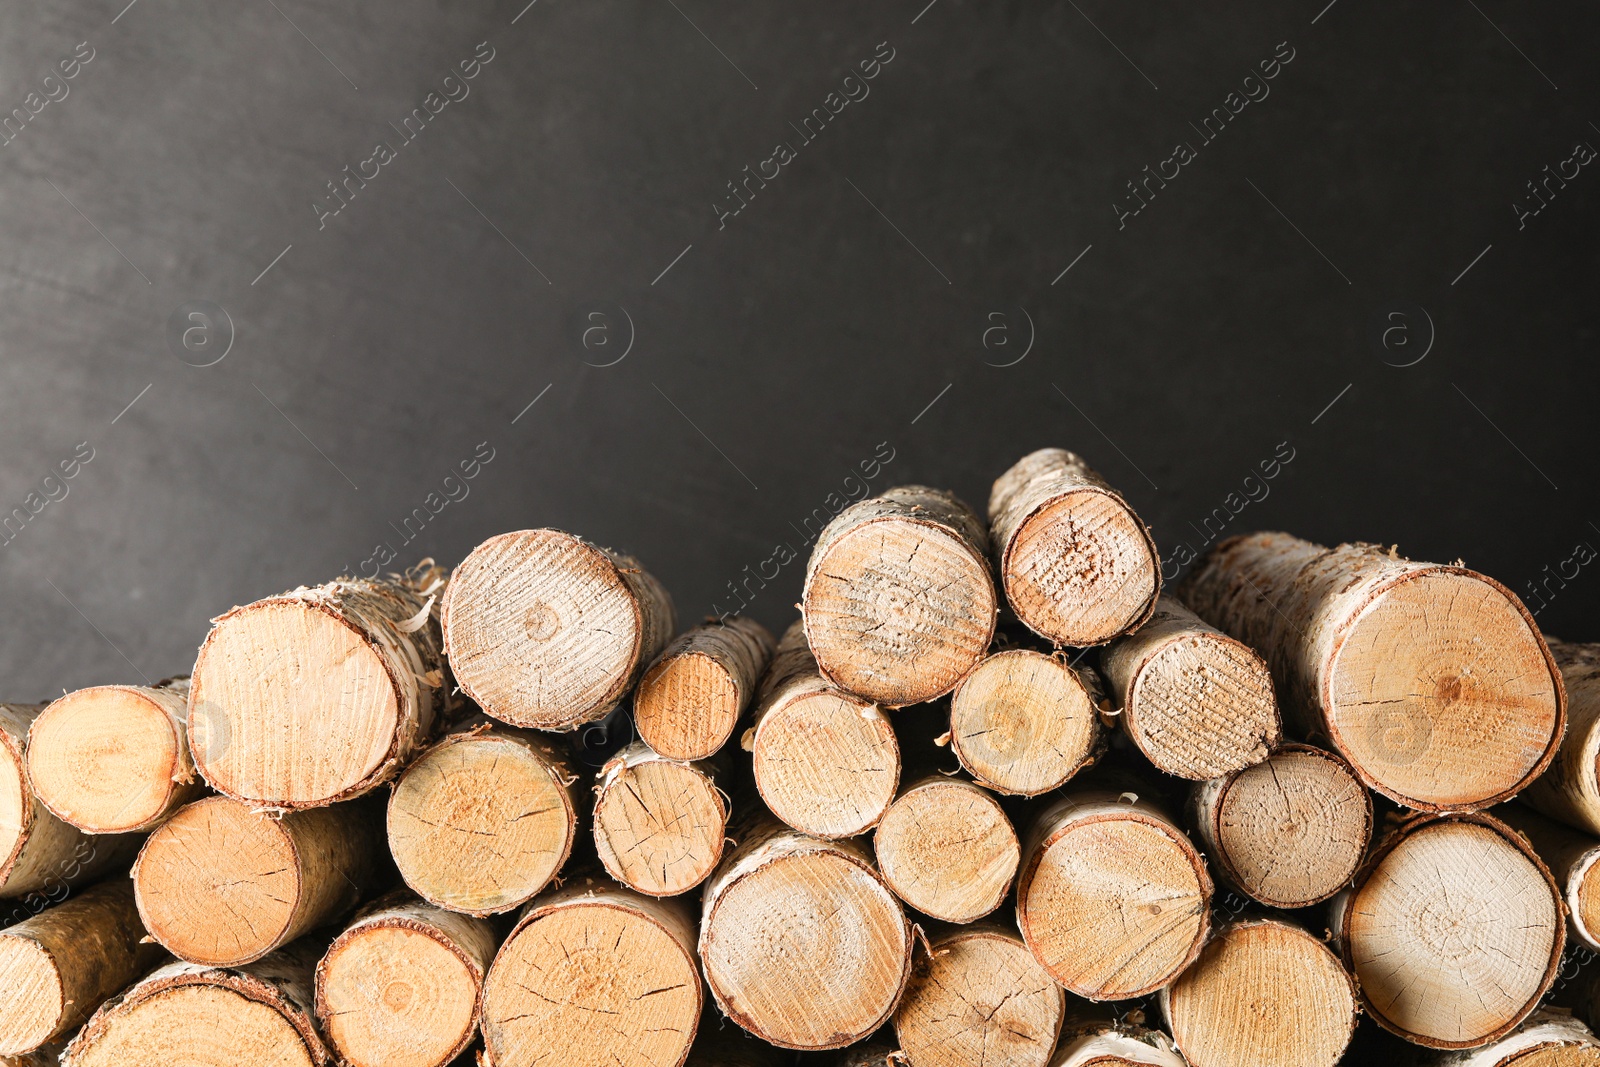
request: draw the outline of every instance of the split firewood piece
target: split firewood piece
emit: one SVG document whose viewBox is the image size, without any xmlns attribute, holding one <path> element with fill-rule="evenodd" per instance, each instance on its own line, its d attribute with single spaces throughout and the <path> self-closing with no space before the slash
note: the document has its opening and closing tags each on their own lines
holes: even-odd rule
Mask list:
<svg viewBox="0 0 1600 1067">
<path fill-rule="evenodd" d="M 1048 1067 L 1188 1067 L 1169 1036 L 1162 1031 L 1104 1019 L 1073 1016 L 1066 1021 L 1060 1043 Z"/>
<path fill-rule="evenodd" d="M 1099 666 L 1119 707 L 1117 721 L 1124 733 L 1159 771 L 1196 781 L 1219 777 L 1263 761 L 1282 742 L 1282 728 L 1267 665 L 1254 650 L 1209 625 L 1170 596 L 1163 596 L 1150 619 L 1135 632 L 1117 639 L 1102 653 Z"/>
<path fill-rule="evenodd" d="M 1478 1049 L 1439 1053 L 1427 1061 L 1430 1067 L 1600 1067 L 1600 1041 L 1592 1031 L 1574 1016 L 1557 1010 L 1540 1009 L 1509 1034 Z"/>
<path fill-rule="evenodd" d="M 565 752 L 543 736 L 476 716 L 464 722 L 425 752 L 401 775 L 387 807 L 388 846 L 406 883 L 424 899 L 441 908 L 483 917 L 525 905 L 552 880 L 570 855 L 581 814 L 578 779 Z"/>
<path fill-rule="evenodd" d="M 710 875 L 722 856 L 729 806 L 714 781 L 714 768 L 705 762 L 691 763 L 668 760 L 642 742 L 634 742 L 612 757 L 601 770 L 596 793 L 593 826 L 596 850 L 607 872 L 618 881 L 643 894 L 655 897 L 674 896 L 694 888 Z"/>
<path fill-rule="evenodd" d="M 1228 1067 L 1237 1063 L 1255 1067 L 1336 1067 L 1354 1033 L 1359 1011 L 1354 981 L 1328 946 L 1300 927 L 1273 918 L 1234 922 L 1217 930 L 1194 964 L 1159 994 L 1160 1006 L 1173 1037 L 1191 1067 Z"/>
<path fill-rule="evenodd" d="M 1521 791 L 1549 765 L 1565 727 L 1565 700 L 1560 675 L 1528 611 L 1504 585 L 1460 566 L 1412 562 L 1373 544 L 1345 544 L 1331 550 L 1281 533 L 1260 533 L 1224 540 L 1185 581 L 1178 594 L 1202 618 L 1263 653 L 1277 679 L 1280 711 L 1305 735 L 1328 737 L 1367 785 L 1405 806 L 1425 811 L 1474 809 L 1500 802 Z"/>
<path fill-rule="evenodd" d="M 926 701 L 949 692 L 983 655 L 994 635 L 997 618 L 997 596 L 987 556 L 988 539 L 980 519 L 966 504 L 947 492 L 920 486 L 903 486 L 845 508 L 820 534 L 808 563 L 802 598 L 805 633 L 824 678 L 877 704 L 895 707 Z"/>
<path fill-rule="evenodd" d="M 641 679 L 633 703 L 634 717 L 640 738 L 661 755 L 690 762 L 717 754 L 731 737 L 737 722 L 753 701 L 763 672 L 776 647 L 772 635 L 759 623 L 741 616 L 722 621 L 710 622 L 687 631 L 672 641 Z"/>
<path fill-rule="evenodd" d="M 1023 841 L 1017 898 L 1018 925 L 1025 941 L 1053 978 L 1070 992 L 1097 1002 L 1146 996 L 1173 980 L 1197 956 L 1208 932 L 1212 882 L 1199 853 L 1175 823 L 1154 805 L 1132 793 L 1085 792 L 1071 795 L 1042 812 Z"/>
<path fill-rule="evenodd" d="M 703 993 L 695 961 L 693 919 L 688 907 L 680 901 L 650 899 L 597 877 L 578 876 L 530 903 L 495 957 L 485 983 L 482 1025 L 489 1063 L 496 1067 L 530 1067 L 534 1064 L 602 1065 L 620 1062 L 639 1067 L 681 1067 L 695 1037 L 703 1005 Z"/>
<path fill-rule="evenodd" d="M 733 835 L 739 841 L 707 884 L 703 896 L 699 946 L 706 978 L 719 1008 L 735 1023 L 771 1044 L 790 1049 L 815 1050 L 842 1048 L 867 1036 L 888 1020 L 905 987 L 911 966 L 912 932 L 901 906 L 879 877 L 865 851 L 856 842 L 826 841 L 796 832 L 768 817 L 741 824 Z"/>
<path fill-rule="evenodd" d="M 1519 802 L 1496 807 L 1492 813 L 1528 840 L 1542 861 L 1549 867 L 1562 894 L 1567 910 L 1569 933 L 1591 950 L 1600 952 L 1600 861 L 1600 840 L 1542 816 Z"/>
<path fill-rule="evenodd" d="M 357 797 L 391 779 L 423 747 L 448 708 L 439 630 L 433 615 L 433 595 L 444 579 L 441 569 L 428 567 L 399 580 L 340 579 L 315 588 L 304 587 L 233 609 L 216 620 L 197 657 L 189 694 L 188 735 L 194 764 L 217 792 L 259 805 L 288 809 L 317 807 Z"/>
<path fill-rule="evenodd" d="M 1009 819 L 993 795 L 971 782 L 937 773 L 921 778 L 901 791 L 874 833 L 873 846 L 884 882 L 907 904 L 926 915 L 952 923 L 968 923 L 992 913 L 1003 902 L 1011 886 L 1020 859 L 1020 843 Z"/>
<path fill-rule="evenodd" d="M 1223 777 L 1196 784 L 1189 794 L 1188 814 L 1219 879 L 1265 905 L 1288 910 L 1325 901 L 1350 883 L 1365 857 L 1373 829 L 1374 813 L 1370 795 L 1344 760 L 1334 753 L 1303 744 L 1283 745 L 1264 762 Z"/>
<path fill-rule="evenodd" d="M 1568 722 L 1566 733 L 1549 770 L 1534 782 L 1520 799 L 1548 816 L 1595 835 L 1600 835 L 1600 644 L 1569 643 L 1547 638 L 1548 646 L 1560 670 L 1567 694 Z"/>
<path fill-rule="evenodd" d="M 1160 559 L 1149 530 L 1122 497 L 1077 455 L 1058 448 L 1043 448 L 1022 458 L 993 483 L 987 513 L 1001 581 L 1012 610 L 1030 629 L 1058 645 L 1083 647 L 1101 644 L 1140 626 L 1152 614 L 1161 585 Z"/>
<path fill-rule="evenodd" d="M 665 589 L 633 559 L 558 530 L 541 529 L 499 534 L 475 548 L 454 572 L 443 597 L 444 646 L 459 686 L 489 715 L 516 726 L 566 731 L 601 718 L 615 706 L 670 639 L 675 628 L 672 603 Z"/>
<path fill-rule="evenodd" d="M 1059 788 L 1080 771 L 1091 765 L 1105 748 L 1105 736 L 1096 708 L 1101 696 L 1099 682 L 1090 671 L 1074 669 L 1064 658 L 1026 649 L 1004 649 L 985 658 L 961 682 L 951 696 L 949 746 L 963 767 L 981 784 L 1004 794 L 1033 796 Z"/>
<path fill-rule="evenodd" d="M 1558 885 L 1526 840 L 1496 819 L 1479 813 L 1412 817 L 1387 834 L 1351 889 L 1333 899 L 1329 925 L 1340 944 L 1345 964 L 1355 974 L 1366 1009 L 1381 1026 L 1416 1044 L 1443 1049 L 1473 1048 L 1506 1035 L 1532 1011 L 1555 979 L 1564 944 L 1564 910 Z"/>
</svg>

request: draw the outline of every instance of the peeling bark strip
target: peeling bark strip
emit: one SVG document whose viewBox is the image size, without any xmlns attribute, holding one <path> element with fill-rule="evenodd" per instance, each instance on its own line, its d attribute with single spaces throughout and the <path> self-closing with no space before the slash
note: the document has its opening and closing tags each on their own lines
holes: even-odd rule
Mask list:
<svg viewBox="0 0 1600 1067">
<path fill-rule="evenodd" d="M 1428 1062 L 1430 1067 L 1591 1067 L 1600 1062 L 1600 1042 L 1589 1028 L 1576 1018 L 1557 1010 L 1541 1009 L 1506 1036 L 1478 1049 L 1440 1054 Z"/>
<path fill-rule="evenodd" d="M 1188 1067 L 1168 1036 L 1163 1032 L 1109 1021 L 1090 1021 L 1073 1019 L 1066 1023 L 1062 1040 L 1049 1067 Z"/>
<path fill-rule="evenodd" d="M 639 735 L 653 750 L 670 759 L 690 761 L 708 758 L 720 750 L 731 736 L 736 724 L 754 698 L 761 676 L 776 647 L 772 635 L 759 622 L 736 616 L 725 622 L 712 622 L 693 628 L 676 638 L 642 677 L 634 698 L 634 716 Z"/>
<path fill-rule="evenodd" d="M 604 717 L 620 700 L 676 629 L 671 601 L 664 588 L 633 559 L 557 530 L 537 529 L 497 535 L 475 548 L 455 571 L 443 597 L 443 629 L 446 652 L 459 685 L 487 714 L 516 726 L 565 731 Z"/>
<path fill-rule="evenodd" d="M 902 486 L 846 508 L 823 530 L 809 559 L 802 598 L 805 633 L 822 675 L 837 685 L 876 703 L 896 707 L 926 701 L 948 692 L 983 655 L 994 635 L 998 602 L 987 560 L 987 538 L 981 522 L 968 506 L 947 492 L 920 486 Z"/>
<path fill-rule="evenodd" d="M 1566 698 L 1557 669 L 1527 610 L 1505 586 L 1463 567 L 1412 562 L 1372 544 L 1348 544 L 1329 549 L 1280 533 L 1259 533 L 1222 541 L 1181 585 L 1178 596 L 1204 619 L 1262 652 L 1274 672 L 1281 712 L 1307 736 L 1324 736 L 1348 759 L 1364 783 L 1401 804 L 1424 811 L 1476 809 L 1504 800 L 1528 786 L 1551 762 L 1564 729 Z"/>
<path fill-rule="evenodd" d="M 1414 1043 L 1438 1049 L 1473 1048 L 1506 1035 L 1535 1008 L 1556 977 L 1564 943 L 1564 908 L 1554 878 L 1524 839 L 1499 821 L 1481 813 L 1436 816 L 1417 815 L 1398 826 L 1380 843 L 1351 890 L 1337 896 L 1330 908 L 1330 926 L 1340 946 L 1345 964 L 1355 975 L 1366 1010 L 1381 1026 Z"/>
<path fill-rule="evenodd" d="M 1120 709 L 1117 724 L 1159 771 L 1190 780 L 1212 779 L 1260 762 L 1282 741 L 1282 728 L 1266 663 L 1249 647 L 1210 626 L 1172 597 L 1161 597 L 1149 621 L 1132 634 L 1117 639 L 1102 653 L 1099 666 Z"/>
<path fill-rule="evenodd" d="M 1567 911 L 1569 934 L 1592 951 L 1600 952 L 1600 841 L 1544 817 L 1519 802 L 1496 807 L 1492 813 L 1527 840 L 1540 858 L 1550 869 L 1561 892 Z"/>
<path fill-rule="evenodd" d="M 1521 799 L 1545 815 L 1600 836 L 1600 644 L 1574 644 L 1547 638 L 1548 646 L 1564 680 L 1568 703 L 1568 727 L 1548 771 L 1530 786 Z"/>
<path fill-rule="evenodd" d="M 1073 669 L 1064 659 L 1025 649 L 1008 649 L 986 657 L 962 681 L 952 695 L 950 705 L 950 747 L 963 767 L 980 783 L 1004 794 L 1034 796 L 1057 788 L 1095 761 L 1106 745 L 1098 714 L 1099 682 L 1090 672 Z"/>
<path fill-rule="evenodd" d="M 884 881 L 906 904 L 931 917 L 953 923 L 968 923 L 992 913 L 1003 901 L 1016 874 L 1020 853 L 1017 836 L 1006 814 L 991 794 L 973 783 L 935 773 L 905 788 L 891 806 L 874 834 L 874 849 Z"/>
<path fill-rule="evenodd" d="M 596 850 L 607 872 L 619 882 L 647 896 L 662 897 L 688 892 L 709 876 L 720 860 L 726 835 L 728 805 L 714 782 L 714 769 L 704 761 L 693 765 L 664 758 L 641 742 L 635 742 L 619 752 L 601 769 L 596 794 L 593 825 Z"/>
<path fill-rule="evenodd" d="M 1013 611 L 1030 629 L 1057 644 L 1081 647 L 1100 644 L 1140 626 L 1153 611 L 1161 583 L 1159 555 L 1148 529 L 1118 493 L 1077 455 L 1058 448 L 1043 448 L 1022 458 L 995 481 L 989 498 L 988 519 L 1001 582 Z"/>
</svg>

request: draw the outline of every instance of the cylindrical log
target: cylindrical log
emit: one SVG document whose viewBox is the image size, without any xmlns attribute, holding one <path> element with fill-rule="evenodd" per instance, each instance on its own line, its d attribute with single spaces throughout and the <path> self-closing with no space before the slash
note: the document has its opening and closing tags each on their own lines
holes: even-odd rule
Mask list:
<svg viewBox="0 0 1600 1067">
<path fill-rule="evenodd" d="M 961 764 L 982 785 L 1004 794 L 1031 796 L 1059 788 L 1075 774 L 1092 764 L 1104 749 L 1105 739 L 1096 708 L 1101 695 L 1098 681 L 1090 672 L 1073 669 L 1064 658 L 1024 649 L 1009 649 L 989 655 L 965 677 L 951 696 L 949 745 Z"/>
<path fill-rule="evenodd" d="M 1600 836 L 1600 644 L 1575 644 L 1547 638 L 1548 646 L 1564 680 L 1568 703 L 1568 727 L 1548 771 L 1536 780 L 1520 797 L 1523 801 L 1548 816 Z"/>
<path fill-rule="evenodd" d="M 683 902 L 652 899 L 613 885 L 602 877 L 579 877 L 531 902 L 497 954 L 486 978 L 482 1026 L 491 1067 L 529 1067 L 540 1064 L 593 1067 L 620 1062 L 633 1067 L 681 1067 L 693 1042 L 704 1002 L 695 960 L 693 917 Z"/>
<path fill-rule="evenodd" d="M 1148 529 L 1122 497 L 1077 455 L 1058 448 L 1043 448 L 1022 458 L 993 483 L 987 515 L 1001 582 L 1013 611 L 1030 629 L 1058 645 L 1096 646 L 1140 626 L 1152 612 L 1161 586 L 1159 555 Z"/>
<path fill-rule="evenodd" d="M 436 568 L 399 580 L 340 579 L 314 588 L 305 587 L 236 608 L 217 618 L 196 659 L 189 695 L 188 737 L 193 760 L 206 781 L 220 793 L 258 805 L 289 809 L 317 807 L 360 796 L 392 778 L 428 740 L 449 702 L 432 596 L 444 577 Z"/>
<path fill-rule="evenodd" d="M 404 891 L 390 894 L 368 906 L 335 939 L 316 969 L 316 1013 L 328 1042 L 348 1067 L 445 1067 L 465 1050 L 477 1033 L 484 977 L 499 943 L 490 922 L 434 908 Z"/>
<path fill-rule="evenodd" d="M 897 741 L 885 713 L 866 700 L 836 687 L 823 678 L 807 645 L 802 625 L 797 621 L 785 634 L 763 680 L 752 727 L 744 735 L 741 746 L 752 753 L 754 778 L 762 799 L 776 816 L 796 829 L 822 838 L 842 838 L 862 834 L 877 824 L 892 801 L 899 781 L 900 755 Z"/>
<path fill-rule="evenodd" d="M 1005 812 L 989 792 L 970 782 L 936 773 L 920 779 L 900 792 L 874 833 L 874 849 L 883 880 L 904 902 L 926 915 L 952 923 L 968 923 L 987 915 L 999 907 L 1010 889 L 1020 858 L 1019 840 Z"/>
<path fill-rule="evenodd" d="M 1478 1049 L 1439 1053 L 1428 1061 L 1430 1067 L 1600 1067 L 1600 1041 L 1590 1029 L 1571 1014 L 1542 1008 L 1507 1035 Z"/>
<path fill-rule="evenodd" d="M 929 953 L 918 960 L 894 1018 L 895 1031 L 905 1056 L 917 1067 L 967 1067 L 973 1063 L 996 1067 L 1046 1067 L 1055 1047 L 1065 1012 L 1065 995 L 1035 959 L 1015 932 L 986 922 L 937 934 L 929 943 Z"/>
<path fill-rule="evenodd" d="M 1177 1051 L 1170 1037 L 1161 1031 L 1109 1021 L 1071 1018 L 1065 1024 L 1061 1041 L 1049 1067 L 1187 1067 L 1183 1058 Z"/>
<path fill-rule="evenodd" d="M 278 819 L 229 798 L 212 796 L 184 807 L 149 837 L 132 872 L 140 916 L 153 937 L 181 960 L 204 965 L 235 966 L 254 961 L 316 927 L 338 920 L 354 908 L 373 878 L 381 836 L 368 805 L 347 805 L 290 813 Z"/>
<path fill-rule="evenodd" d="M 618 753 L 602 768 L 596 792 L 593 826 L 596 850 L 607 872 L 620 883 L 648 896 L 663 897 L 688 892 L 712 873 L 722 855 L 729 806 L 714 782 L 712 770 L 705 762 L 691 764 L 664 758 L 642 742 L 635 742 Z"/>
<path fill-rule="evenodd" d="M 966 504 L 947 492 L 920 486 L 903 486 L 845 508 L 820 534 L 808 563 L 802 598 L 805 632 L 824 678 L 877 704 L 897 707 L 930 700 L 950 691 L 984 653 L 994 635 L 999 607 L 987 555 L 988 539 L 980 519 Z"/>
<path fill-rule="evenodd" d="M 735 836 L 739 842 L 707 884 L 703 896 L 699 948 L 707 981 L 720 1009 L 738 1025 L 776 1046 L 806 1050 L 839 1049 L 867 1036 L 888 1020 L 906 985 L 911 965 L 912 932 L 899 903 L 880 879 L 865 851 L 856 842 L 828 842 L 799 833 L 768 818 L 741 825 Z"/>
<path fill-rule="evenodd" d="M 1336 1067 L 1354 1033 L 1359 1011 L 1354 981 L 1328 946 L 1298 926 L 1271 918 L 1234 922 L 1217 930 L 1194 964 L 1159 994 L 1161 1010 L 1189 1067 L 1230 1067 L 1244 1063 L 1256 1067 Z"/>
<path fill-rule="evenodd" d="M 763 672 L 776 647 L 771 633 L 759 623 L 741 616 L 697 626 L 674 639 L 641 679 L 633 703 L 634 717 L 640 738 L 659 754 L 672 759 L 690 761 L 708 758 L 720 750 L 730 738 L 738 720 L 753 701 Z"/>
<path fill-rule="evenodd" d="M 1213 884 L 1200 855 L 1177 825 L 1154 805 L 1131 794 L 1085 792 L 1066 797 L 1042 812 L 1024 839 L 1017 895 L 1018 926 L 1026 943 L 1055 980 L 1072 993 L 1096 1001 L 1129 999 L 1147 995 L 1167 984 L 1194 960 L 1206 938 Z"/>
<path fill-rule="evenodd" d="M 1374 814 L 1370 795 L 1344 760 L 1333 752 L 1293 743 L 1279 748 L 1266 761 L 1227 776 L 1195 784 L 1190 793 L 1187 813 L 1219 880 L 1264 904 L 1285 910 L 1323 902 L 1348 885 L 1363 861 L 1372 834 Z"/>
<path fill-rule="evenodd" d="M 387 843 L 405 882 L 425 900 L 444 909 L 482 917 L 523 906 L 549 883 L 569 857 L 581 815 L 578 780 L 563 750 L 539 735 L 474 716 L 429 749 L 401 775 L 388 804 Z"/>
<path fill-rule="evenodd" d="M 1527 839 L 1543 862 L 1548 866 L 1562 892 L 1567 911 L 1569 933 L 1591 950 L 1600 952 L 1600 861 L 1600 841 L 1541 815 L 1518 802 L 1496 807 L 1492 813 Z"/>
<path fill-rule="evenodd" d="M 1461 566 L 1412 562 L 1373 544 L 1345 544 L 1331 550 L 1281 533 L 1261 533 L 1224 540 L 1185 581 L 1178 594 L 1201 617 L 1264 654 L 1277 680 L 1280 711 L 1306 735 L 1325 737 L 1348 759 L 1365 784 L 1404 805 L 1426 812 L 1486 807 L 1518 793 L 1545 769 L 1555 752 L 1566 722 L 1562 680 L 1529 612 L 1509 589 Z"/>
<path fill-rule="evenodd" d="M 614 707 L 663 648 L 675 629 L 672 603 L 665 589 L 631 557 L 592 545 L 576 536 L 548 528 L 500 534 L 475 548 L 454 572 L 444 595 L 443 626 L 446 653 L 460 688 L 488 714 L 512 725 L 566 731 L 602 717 Z"/>
<path fill-rule="evenodd" d="M 1100 668 L 1118 708 L 1118 725 L 1150 762 L 1163 773 L 1193 780 L 1213 779 L 1261 762 L 1282 742 L 1282 728 L 1267 665 L 1254 650 L 1209 625 L 1169 595 L 1161 597 L 1150 620 L 1133 633 L 1113 641 L 1100 656 Z"/>
<path fill-rule="evenodd" d="M 1367 1012 L 1383 1027 L 1413 1043 L 1445 1050 L 1477 1047 L 1505 1035 L 1532 1012 L 1555 978 L 1564 945 L 1564 909 L 1556 882 L 1526 840 L 1494 818 L 1480 813 L 1414 817 L 1397 826 L 1376 849 L 1351 889 L 1333 899 L 1329 925 L 1340 944 L 1345 965 L 1355 974 Z"/>
</svg>

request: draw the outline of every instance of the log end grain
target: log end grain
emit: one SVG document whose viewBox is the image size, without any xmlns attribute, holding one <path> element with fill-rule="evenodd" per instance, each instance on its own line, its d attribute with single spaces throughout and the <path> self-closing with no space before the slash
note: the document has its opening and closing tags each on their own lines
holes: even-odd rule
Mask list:
<svg viewBox="0 0 1600 1067">
<path fill-rule="evenodd" d="M 44 1044 L 59 1031 L 61 1022 L 68 1009 L 66 994 L 56 962 L 46 948 L 34 940 L 0 933 L 0 987 L 6 991 L 0 1001 L 0 1054 L 16 1054 L 30 1051 Z"/>
<path fill-rule="evenodd" d="M 731 736 L 737 722 L 753 698 L 762 673 L 774 650 L 774 638 L 761 624 L 738 616 L 723 622 L 709 623 L 680 635 L 642 677 L 632 703 L 638 734 L 653 750 L 671 759 L 692 761 L 707 758 L 721 749 Z"/>
<path fill-rule="evenodd" d="M 1589 1028 L 1572 1016 L 1556 1010 L 1542 1009 L 1511 1033 L 1479 1049 L 1442 1056 L 1437 1062 L 1442 1067 L 1600 1067 L 1600 1042 Z"/>
<path fill-rule="evenodd" d="M 877 824 L 893 799 L 899 782 L 900 753 L 893 729 L 883 713 L 863 699 L 824 684 L 798 686 L 765 705 L 750 740 L 755 780 L 762 798 L 774 814 L 794 828 L 824 838 L 851 837 L 865 832 Z"/>
<path fill-rule="evenodd" d="M 648 896 L 661 897 L 684 893 L 701 883 L 714 870 L 721 857 L 726 834 L 727 806 L 711 778 L 701 768 L 659 757 L 640 742 L 619 753 L 603 770 L 594 812 L 593 827 L 596 850 L 608 873 L 625 885 Z"/>
<path fill-rule="evenodd" d="M 973 669 L 952 695 L 950 745 L 963 767 L 981 783 L 1005 794 L 1035 795 L 1057 788 L 1094 760 L 1104 741 L 1094 699 L 1080 675 L 1063 660 L 1030 650 L 1013 649 L 992 654 Z"/>
<path fill-rule="evenodd" d="M 923 914 L 952 923 L 968 923 L 991 913 L 1005 900 L 1020 860 L 1019 840 L 1006 814 L 992 795 L 970 782 L 935 775 L 908 788 L 893 802 L 875 832 L 874 847 L 883 879 L 902 900 Z"/>
</svg>

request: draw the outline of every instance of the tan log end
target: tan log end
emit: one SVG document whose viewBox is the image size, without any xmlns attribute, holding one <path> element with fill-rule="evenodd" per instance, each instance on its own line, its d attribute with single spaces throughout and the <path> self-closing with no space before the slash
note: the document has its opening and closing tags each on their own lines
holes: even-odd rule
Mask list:
<svg viewBox="0 0 1600 1067">
<path fill-rule="evenodd" d="M 1560 1010 L 1540 1009 L 1506 1036 L 1475 1050 L 1441 1053 L 1428 1061 L 1429 1067 L 1600 1067 L 1600 1039 L 1578 1019 Z"/>
<path fill-rule="evenodd" d="M 567 731 L 604 716 L 617 703 L 668 640 L 674 628 L 672 606 L 664 589 L 631 558 L 609 552 L 568 533 L 541 528 L 497 535 L 475 548 L 454 572 L 444 594 L 443 619 L 445 647 L 458 684 L 488 715 L 517 726 Z"/>
<path fill-rule="evenodd" d="M 1170 1037 L 1162 1031 L 1098 1020 L 1069 1019 L 1065 1026 L 1061 1041 L 1048 1067 L 1189 1067 L 1174 1045 Z"/>
<path fill-rule="evenodd" d="M 978 782 L 1005 794 L 1036 795 L 1057 788 L 1093 761 L 1103 746 L 1103 734 L 1093 696 L 1082 675 L 1061 659 L 1030 650 L 1010 649 L 988 656 L 971 671 L 951 696 L 950 747 L 962 765 Z"/>
<path fill-rule="evenodd" d="M 616 754 L 601 771 L 594 812 L 593 827 L 596 850 L 608 873 L 626 886 L 652 897 L 674 896 L 694 888 L 710 875 L 720 860 L 726 835 L 727 805 L 704 764 L 698 766 L 664 758 L 639 741 Z"/>
<path fill-rule="evenodd" d="M 926 915 L 952 923 L 968 923 L 991 913 L 1002 903 L 1009 890 L 1019 862 L 1020 850 L 1017 835 L 1001 806 L 990 793 L 972 783 L 935 774 L 906 788 L 891 806 L 874 833 L 874 849 L 883 879 L 905 903 Z"/>
<path fill-rule="evenodd" d="M 997 616 L 997 596 L 986 556 L 987 536 L 972 509 L 947 492 L 907 485 L 847 507 L 821 532 L 808 564 L 801 604 L 806 635 L 823 675 L 841 687 L 879 704 L 895 707 L 926 701 L 947 693 L 982 656 L 993 637 Z"/>
<path fill-rule="evenodd" d="M 653 750 L 671 759 L 690 761 L 711 757 L 729 741 L 736 724 L 750 704 L 775 645 L 772 635 L 760 624 L 741 616 L 722 622 L 711 622 L 686 632 L 673 641 L 641 679 L 633 700 L 634 720 L 640 736 Z"/>
</svg>

